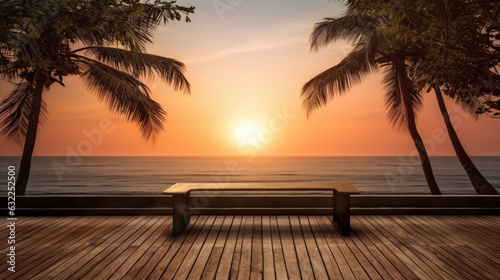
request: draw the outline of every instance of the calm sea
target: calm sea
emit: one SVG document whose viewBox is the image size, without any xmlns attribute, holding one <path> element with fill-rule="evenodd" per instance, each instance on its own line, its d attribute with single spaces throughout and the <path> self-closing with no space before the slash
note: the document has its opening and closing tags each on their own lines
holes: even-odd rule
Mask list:
<svg viewBox="0 0 500 280">
<path fill-rule="evenodd" d="M 424 194 L 429 193 L 418 159 L 413 159 L 406 157 L 258 157 L 254 158 L 232 157 L 84 157 L 80 158 L 52 157 L 34 157 L 27 194 L 33 194 L 160 194 L 167 187 L 177 182 L 216 182 L 319 181 L 350 181 L 364 193 L 375 194 Z M 458 160 L 454 157 L 432 157 L 432 163 L 436 178 L 443 194 L 471 194 L 475 193 Z M 480 172 L 500 191 L 500 157 L 472 157 Z M 19 167 L 19 157 L 0 157 L 0 173 L 7 175 L 8 165 Z M 5 183 L 0 193 L 5 195 L 7 183 Z"/>
</svg>

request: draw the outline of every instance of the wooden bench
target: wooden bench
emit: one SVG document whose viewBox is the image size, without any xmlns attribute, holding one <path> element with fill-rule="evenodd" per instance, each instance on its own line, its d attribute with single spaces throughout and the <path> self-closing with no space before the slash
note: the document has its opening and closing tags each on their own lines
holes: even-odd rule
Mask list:
<svg viewBox="0 0 500 280">
<path fill-rule="evenodd" d="M 354 186 L 349 183 L 325 182 L 272 182 L 268 183 L 178 183 L 166 189 L 163 194 L 173 196 L 173 235 L 180 235 L 189 223 L 191 214 L 190 207 L 190 191 L 208 191 L 212 192 L 217 191 L 296 191 L 328 190 L 333 192 L 333 222 L 336 222 L 343 236 L 349 236 L 350 226 L 350 194 L 359 194 L 359 192 Z"/>
</svg>

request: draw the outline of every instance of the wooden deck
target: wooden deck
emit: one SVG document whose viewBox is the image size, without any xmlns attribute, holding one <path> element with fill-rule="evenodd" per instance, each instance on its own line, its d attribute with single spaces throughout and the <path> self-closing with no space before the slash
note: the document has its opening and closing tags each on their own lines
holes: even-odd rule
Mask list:
<svg viewBox="0 0 500 280">
<path fill-rule="evenodd" d="M 1 251 L 0 279 L 232 279 L 435 279 L 500 279 L 500 216 L 351 216 L 351 237 L 343 238 L 327 216 L 193 216 L 190 224 L 182 235 L 175 237 L 171 235 L 172 229 L 171 217 L 159 216 L 88 216 L 83 217 L 19 217 L 16 224 L 16 273 L 9 272 L 5 261 L 8 234 L 6 226 L 1 227 L 0 236 L 5 236 Z"/>
</svg>

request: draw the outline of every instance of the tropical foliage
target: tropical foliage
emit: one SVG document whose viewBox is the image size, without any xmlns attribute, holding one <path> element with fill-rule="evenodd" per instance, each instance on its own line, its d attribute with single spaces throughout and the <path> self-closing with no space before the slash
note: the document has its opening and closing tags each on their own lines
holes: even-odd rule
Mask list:
<svg viewBox="0 0 500 280">
<path fill-rule="evenodd" d="M 385 68 L 386 104 L 390 122 L 399 128 L 407 128 L 412 136 L 422 161 L 422 166 L 432 193 L 439 193 L 432 174 L 427 154 L 416 129 L 414 115 L 421 106 L 422 92 L 427 88 L 435 91 L 451 139 L 458 156 L 477 192 L 481 194 L 493 194 L 498 193 L 478 171 L 464 150 L 452 125 L 441 96 L 441 91 L 467 105 L 469 109 L 475 109 L 477 113 L 491 113 L 494 117 L 498 99 L 499 87 L 492 86 L 498 79 L 498 24 L 490 15 L 496 15 L 494 3 L 486 0 L 480 6 L 474 1 L 436 1 L 418 0 L 362 1 L 352 0 L 347 3 L 348 9 L 344 16 L 336 19 L 328 18 L 317 24 L 311 36 L 311 47 L 314 51 L 327 44 L 340 39 L 349 40 L 355 45 L 353 51 L 340 63 L 318 75 L 305 84 L 302 95 L 305 109 L 309 113 L 316 108 L 325 104 L 335 95 L 347 92 L 352 84 L 360 82 L 362 78 L 380 67 Z"/>
<path fill-rule="evenodd" d="M 141 132 L 145 139 L 153 139 L 162 129 L 162 123 L 166 114 L 160 104 L 151 99 L 149 87 L 141 79 L 158 77 L 178 90 L 189 93 L 190 86 L 184 75 L 184 65 L 177 60 L 146 53 L 146 45 L 152 41 L 154 29 L 171 20 L 180 20 L 183 13 L 187 22 L 194 8 L 175 5 L 175 1 L 103 0 L 50 0 L 46 1 L 24 0 L 8 0 L 0 2 L 0 76 L 13 84 L 13 88 L 0 105 L 1 131 L 9 138 L 24 144 L 17 185 L 17 194 L 24 194 L 30 171 L 31 162 L 39 121 L 45 118 L 47 112 L 42 93 L 47 90 L 54 84 L 64 86 L 64 78 L 68 76 L 80 76 L 91 91 L 95 93 L 99 100 L 106 102 L 112 111 L 126 116 L 128 120 L 138 123 Z"/>
<path fill-rule="evenodd" d="M 435 180 L 430 161 L 422 139 L 417 130 L 415 122 L 415 115 L 422 104 L 422 97 L 408 77 L 408 67 L 405 63 L 406 59 L 419 51 L 414 49 L 411 44 L 406 44 L 395 37 L 388 34 L 385 29 L 388 23 L 385 17 L 360 14 L 350 5 L 342 18 L 326 18 L 321 22 L 317 23 L 311 35 L 311 48 L 315 50 L 337 40 L 348 40 L 354 44 L 354 49 L 338 64 L 317 75 L 304 85 L 302 91 L 303 105 L 308 114 L 315 109 L 326 104 L 334 96 L 348 92 L 352 85 L 361 82 L 363 77 L 375 71 L 380 67 L 385 68 L 384 81 L 387 89 L 386 94 L 386 105 L 391 123 L 399 128 L 408 129 L 418 151 L 429 188 L 432 194 L 442 194 Z"/>
<path fill-rule="evenodd" d="M 498 104 L 500 100 L 500 76 L 498 70 L 500 63 L 500 54 L 499 15 L 500 4 L 496 1 L 463 1 L 457 0 L 435 1 L 422 0 L 412 1 L 352 1 L 353 9 L 361 9 L 365 15 L 381 16 L 387 19 L 386 34 L 410 45 L 420 52 L 406 58 L 410 66 L 409 75 L 419 91 L 427 89 L 434 91 L 452 143 L 456 153 L 472 184 L 478 194 L 498 194 L 494 187 L 484 178 L 465 151 L 451 122 L 442 97 L 442 92 L 461 103 L 466 109 L 471 110 L 476 114 L 487 114 L 493 117 L 500 115 Z"/>
<path fill-rule="evenodd" d="M 387 18 L 389 27 L 386 32 L 408 43 L 412 43 L 421 47 L 423 52 L 414 62 L 413 72 L 414 80 L 423 80 L 418 75 L 424 75 L 423 83 L 416 83 L 420 88 L 430 84 L 441 87 L 446 95 L 468 103 L 471 102 L 477 105 L 477 113 L 483 113 L 493 116 L 500 116 L 500 75 L 498 71 L 500 62 L 500 2 L 492 0 L 473 0 L 469 1 L 457 0 L 435 1 L 428 0 L 376 1 L 356 1 L 350 1 L 354 9 L 369 15 L 377 15 Z"/>
</svg>

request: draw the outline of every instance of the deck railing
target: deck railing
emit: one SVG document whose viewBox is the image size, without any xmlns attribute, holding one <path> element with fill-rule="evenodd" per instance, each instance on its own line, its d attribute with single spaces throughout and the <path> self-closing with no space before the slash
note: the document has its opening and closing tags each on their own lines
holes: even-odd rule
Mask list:
<svg viewBox="0 0 500 280">
<path fill-rule="evenodd" d="M 170 215 L 172 211 L 172 197 L 163 195 L 91 195 L 69 196 L 33 196 L 16 197 L 16 215 L 49 215 Z M 355 215 L 380 214 L 384 215 L 395 214 L 423 214 L 427 215 L 454 214 L 474 215 L 479 214 L 500 215 L 500 196 L 458 195 L 444 195 L 440 196 L 424 195 L 356 195 L 351 197 L 351 213 Z M 333 203 L 331 196 L 321 195 L 309 195 L 305 196 L 295 195 L 246 195 L 242 196 L 232 195 L 212 197 L 208 195 L 199 195 L 193 194 L 191 198 L 193 207 L 193 214 L 272 215 L 330 215 Z M 2 208 L 2 213 L 6 213 L 7 197 L 0 197 Z"/>
</svg>

